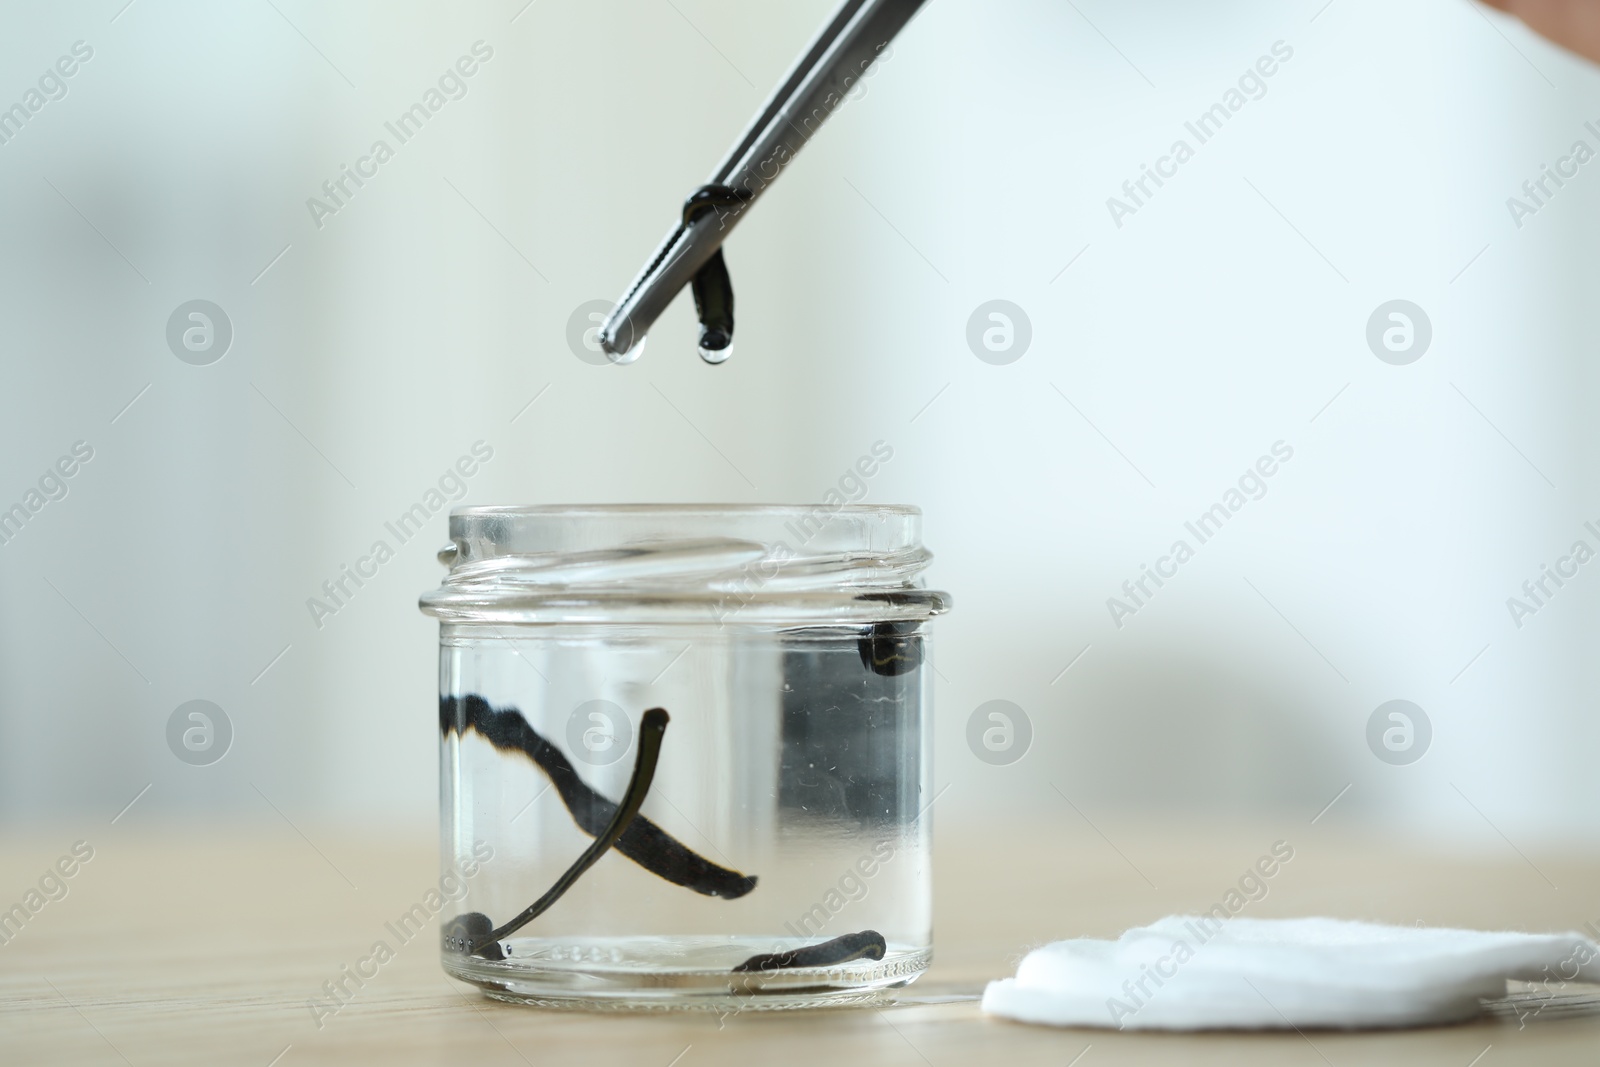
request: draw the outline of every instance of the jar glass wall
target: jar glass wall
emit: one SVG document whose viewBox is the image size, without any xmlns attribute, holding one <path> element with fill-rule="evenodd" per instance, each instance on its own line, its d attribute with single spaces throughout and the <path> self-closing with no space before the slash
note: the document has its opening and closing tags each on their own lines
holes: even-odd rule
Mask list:
<svg viewBox="0 0 1600 1067">
<path fill-rule="evenodd" d="M 422 605 L 441 619 L 442 863 L 465 894 L 441 916 L 444 968 L 497 996 L 572 1007 L 786 1008 L 860 999 L 916 978 L 931 960 L 930 834 L 931 718 L 927 627 L 948 598 L 921 588 L 920 514 L 910 507 L 640 507 L 462 508 L 451 517 L 450 576 Z M 641 809 L 609 849 L 545 910 L 514 930 L 510 928 L 613 823 L 637 770 L 654 708 L 668 719 Z"/>
</svg>

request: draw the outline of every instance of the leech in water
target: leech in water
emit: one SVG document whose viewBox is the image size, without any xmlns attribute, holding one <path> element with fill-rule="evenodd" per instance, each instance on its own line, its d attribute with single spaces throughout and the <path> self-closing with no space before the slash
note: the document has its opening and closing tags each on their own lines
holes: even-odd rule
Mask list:
<svg viewBox="0 0 1600 1067">
<path fill-rule="evenodd" d="M 875 930 L 866 930 L 848 934 L 821 943 L 783 952 L 763 954 L 751 957 L 733 968 L 733 973 L 750 972 L 762 972 L 786 969 L 824 967 L 864 958 L 874 960 L 883 960 L 887 946 L 884 937 Z"/>
<path fill-rule="evenodd" d="M 543 896 L 510 921 L 485 933 L 480 932 L 491 921 L 481 913 L 469 913 L 452 921 L 445 935 L 445 947 L 468 954 L 478 954 L 492 945 L 492 953 L 482 952 L 492 959 L 505 959 L 499 941 L 524 926 L 550 907 L 607 851 L 614 845 L 637 815 L 650 788 L 669 716 L 662 707 L 646 710 L 641 718 L 639 742 L 634 771 L 622 801 L 606 828 Z"/>
<path fill-rule="evenodd" d="M 479 695 L 440 698 L 440 720 L 442 733 L 475 731 L 498 750 L 524 754 L 549 777 L 565 807 L 581 830 L 592 837 L 602 836 L 615 818 L 619 808 L 583 781 L 565 754 L 535 731 L 515 707 L 495 708 Z M 702 857 L 641 815 L 631 819 L 614 844 L 616 851 L 665 880 L 708 896 L 735 899 L 748 893 L 757 885 L 757 878 L 718 865 Z"/>
<path fill-rule="evenodd" d="M 859 638 L 858 648 L 863 664 L 874 673 L 883 676 L 896 676 L 910 672 L 920 665 L 922 658 L 922 646 L 916 623 L 879 622 L 875 624 Z"/>
</svg>

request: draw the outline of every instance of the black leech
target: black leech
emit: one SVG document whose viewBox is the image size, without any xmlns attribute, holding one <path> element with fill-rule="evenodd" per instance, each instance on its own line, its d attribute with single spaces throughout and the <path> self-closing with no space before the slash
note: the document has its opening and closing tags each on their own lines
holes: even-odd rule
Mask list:
<svg viewBox="0 0 1600 1067">
<path fill-rule="evenodd" d="M 733 293 L 730 276 L 720 247 L 691 279 L 691 289 L 701 328 L 699 347 L 709 352 L 720 352 L 731 346 L 733 329 Z"/>
<path fill-rule="evenodd" d="M 733 968 L 733 972 L 760 972 L 797 968 L 824 967 L 863 958 L 874 960 L 882 960 L 887 948 L 885 938 L 875 930 L 867 930 L 845 935 L 824 942 L 784 952 L 763 954 L 751 957 Z"/>
<path fill-rule="evenodd" d="M 585 784 L 565 755 L 533 729 L 514 706 L 496 710 L 479 695 L 440 698 L 440 721 L 442 733 L 475 731 L 498 750 L 524 754 L 547 775 L 581 831 L 598 838 L 615 818 L 619 807 Z M 757 878 L 720 866 L 695 853 L 645 817 L 636 816 L 613 845 L 619 853 L 662 878 L 704 895 L 729 899 L 741 898 L 756 886 Z"/>
<path fill-rule="evenodd" d="M 639 745 L 633 774 L 623 798 L 608 826 L 546 893 L 512 920 L 488 933 L 480 942 L 473 943 L 469 950 L 474 952 L 489 944 L 504 958 L 499 941 L 522 927 L 552 906 L 574 883 L 616 843 L 636 817 L 643 804 L 652 781 L 669 716 L 662 707 L 646 710 L 641 719 Z"/>
<path fill-rule="evenodd" d="M 641 808 L 653 779 L 662 740 L 669 717 L 663 708 L 646 710 L 642 717 L 640 741 L 634 770 L 622 802 L 604 833 L 600 834 L 547 892 L 515 918 L 498 928 L 490 929 L 492 922 L 484 913 L 475 912 L 460 916 L 450 922 L 444 933 L 444 948 L 466 954 L 478 954 L 490 959 L 503 960 L 505 956 L 500 940 L 524 926 L 554 904 L 616 841 Z"/>
<path fill-rule="evenodd" d="M 691 278 L 691 288 L 701 328 L 700 348 L 709 352 L 720 352 L 731 346 L 734 326 L 733 312 L 734 300 L 731 281 L 720 246 L 707 262 Z M 699 188 L 684 202 L 683 223 L 686 227 L 709 212 L 720 208 L 737 206 L 748 200 L 749 196 L 722 185 L 707 185 Z"/>
<path fill-rule="evenodd" d="M 499 942 L 491 939 L 494 923 L 482 912 L 472 912 L 454 917 L 442 931 L 443 950 L 459 954 L 471 954 L 498 961 L 507 958 Z"/>
<path fill-rule="evenodd" d="M 876 674 L 884 676 L 896 676 L 910 672 L 920 665 L 922 658 L 921 639 L 917 632 L 917 623 L 880 622 L 875 624 L 859 638 L 858 649 L 864 666 Z"/>
</svg>

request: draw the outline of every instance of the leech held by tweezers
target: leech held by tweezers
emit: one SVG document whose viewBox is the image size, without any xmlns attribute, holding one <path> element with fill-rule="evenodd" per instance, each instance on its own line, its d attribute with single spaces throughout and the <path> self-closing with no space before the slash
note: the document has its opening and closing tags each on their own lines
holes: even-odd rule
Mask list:
<svg viewBox="0 0 1600 1067">
<path fill-rule="evenodd" d="M 522 753 L 549 777 L 561 800 L 581 830 L 594 838 L 604 834 L 619 808 L 583 781 L 565 754 L 535 731 L 516 707 L 493 708 L 482 696 L 440 697 L 441 731 L 446 735 L 474 730 L 499 751 Z M 757 885 L 757 878 L 718 865 L 702 857 L 641 815 L 630 821 L 614 844 L 616 851 L 665 880 L 707 896 L 735 899 L 749 893 Z"/>
<path fill-rule="evenodd" d="M 723 363 L 731 353 L 734 325 L 734 293 L 722 250 L 720 246 L 691 279 L 691 289 L 700 325 L 699 352 L 704 360 L 713 364 Z M 711 212 L 730 207 L 742 207 L 752 196 L 719 184 L 703 185 L 686 199 L 681 220 L 686 228 Z"/>
<path fill-rule="evenodd" d="M 846 0 L 812 40 L 709 179 L 712 186 L 734 190 L 743 200 L 713 225 L 702 219 L 697 225 L 685 218 L 670 232 L 600 328 L 598 339 L 602 350 L 621 363 L 635 349 L 687 281 L 715 282 L 715 274 L 702 279 L 698 276 L 753 201 L 780 175 L 826 119 L 849 99 L 853 89 L 919 9 L 925 0 Z M 702 358 L 718 363 L 719 351 L 702 345 Z M 702 340 L 708 336 L 707 319 L 702 311 Z"/>
<path fill-rule="evenodd" d="M 873 929 L 840 936 L 825 942 L 783 952 L 762 954 L 751 957 L 733 968 L 733 973 L 760 972 L 788 969 L 824 967 L 860 959 L 883 960 L 887 947 L 884 937 Z"/>
</svg>

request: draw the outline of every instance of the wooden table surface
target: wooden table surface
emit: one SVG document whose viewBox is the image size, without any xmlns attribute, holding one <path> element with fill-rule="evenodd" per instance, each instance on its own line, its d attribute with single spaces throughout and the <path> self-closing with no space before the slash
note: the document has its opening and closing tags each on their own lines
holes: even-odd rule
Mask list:
<svg viewBox="0 0 1600 1067">
<path fill-rule="evenodd" d="M 1321 914 L 1394 922 L 1537 930 L 1600 926 L 1600 856 L 1577 860 L 1511 850 L 1472 859 L 1343 835 L 1325 825 L 1153 827 L 1109 824 L 939 832 L 936 841 L 936 964 L 898 1006 L 791 1013 L 624 1015 L 548 1011 L 494 1002 L 443 976 L 431 937 L 407 944 L 339 1013 L 318 1023 L 306 1002 L 384 933 L 383 923 L 413 903 L 436 879 L 433 841 L 379 840 L 311 827 L 144 826 L 123 824 L 0 836 L 0 910 L 19 900 L 80 839 L 95 853 L 0 951 L 0 1063 L 294 1067 L 316 1064 L 479 1065 L 627 1064 L 642 1067 L 866 1061 L 914 1067 L 972 1063 L 1096 1067 L 1113 1064 L 1401 1064 L 1494 1067 L 1506 1063 L 1593 1064 L 1600 1060 L 1600 1002 L 1593 987 L 1569 986 L 1557 1000 L 1544 994 L 1471 1024 L 1395 1033 L 1141 1034 L 1027 1026 L 984 1017 L 973 998 L 986 980 L 1010 974 L 1026 947 L 1065 936 L 1106 936 L 1174 911 L 1202 910 L 1217 900 L 1276 839 L 1289 840 L 1297 852 L 1244 914 L 1271 916 Z"/>
</svg>

